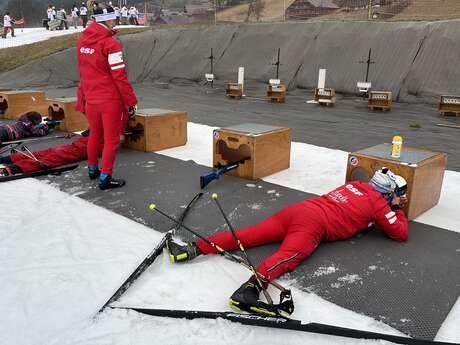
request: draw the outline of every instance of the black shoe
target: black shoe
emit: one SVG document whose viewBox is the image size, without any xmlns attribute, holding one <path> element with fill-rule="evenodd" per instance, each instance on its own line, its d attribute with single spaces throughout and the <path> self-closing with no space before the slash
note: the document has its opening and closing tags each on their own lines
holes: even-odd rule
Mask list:
<svg viewBox="0 0 460 345">
<path fill-rule="evenodd" d="M 88 170 L 88 175 L 91 180 L 95 180 L 95 179 L 99 178 L 99 177 L 101 173 L 102 172 L 98 169 L 92 171 L 90 170 Z"/>
<path fill-rule="evenodd" d="M 110 189 L 119 188 L 125 185 L 126 184 L 125 180 L 121 179 L 115 179 L 110 176 L 112 175 L 107 175 L 105 179 L 101 181 L 100 179 L 99 182 L 99 187 L 101 190 L 105 190 Z"/>
<path fill-rule="evenodd" d="M 183 262 L 192 260 L 203 253 L 201 251 L 194 243 L 188 243 L 184 245 L 181 245 L 175 242 L 171 239 L 169 239 L 166 244 L 168 250 L 171 263 Z"/>
<path fill-rule="evenodd" d="M 260 314 L 266 316 L 280 316 L 280 313 L 277 309 L 275 305 L 271 305 L 259 300 L 260 293 L 262 289 L 257 281 L 254 276 L 252 277 L 246 282 L 238 289 L 233 293 L 229 300 L 229 305 L 233 310 L 238 311 L 243 311 L 254 314 Z"/>
</svg>

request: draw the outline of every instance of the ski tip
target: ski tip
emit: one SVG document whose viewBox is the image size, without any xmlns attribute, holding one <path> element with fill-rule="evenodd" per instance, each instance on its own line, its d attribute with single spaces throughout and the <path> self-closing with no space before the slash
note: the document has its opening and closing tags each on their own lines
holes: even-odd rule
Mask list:
<svg viewBox="0 0 460 345">
<path fill-rule="evenodd" d="M 151 210 L 155 210 L 156 208 L 156 204 L 151 203 L 149 206 L 150 211 Z"/>
<path fill-rule="evenodd" d="M 212 193 L 211 197 L 212 199 L 213 200 L 217 200 L 217 193 Z"/>
</svg>

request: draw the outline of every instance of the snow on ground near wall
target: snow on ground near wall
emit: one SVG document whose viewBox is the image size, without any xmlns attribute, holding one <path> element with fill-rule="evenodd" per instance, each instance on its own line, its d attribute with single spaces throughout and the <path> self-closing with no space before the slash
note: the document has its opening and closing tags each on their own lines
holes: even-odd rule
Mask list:
<svg viewBox="0 0 460 345">
<path fill-rule="evenodd" d="M 319 195 L 324 194 L 344 183 L 348 156 L 348 152 L 337 150 L 296 142 L 292 142 L 291 149 L 291 160 L 289 169 L 270 175 L 262 180 L 294 189 Z M 458 212 L 458 200 L 460 200 L 460 173 L 453 171 L 446 171 L 444 178 L 439 204 L 418 217 L 415 221 L 453 231 L 460 232 L 460 212 Z M 212 132 L 215 127 L 188 122 L 188 141 L 186 146 L 160 151 L 159 153 L 182 160 L 192 160 L 201 165 L 212 166 Z"/>
<path fill-rule="evenodd" d="M 38 42 L 47 40 L 56 37 L 62 36 L 79 32 L 83 31 L 83 28 L 80 26 L 76 29 L 72 26 L 69 25 L 69 30 L 60 30 L 50 31 L 43 28 L 26 28 L 22 29 L 19 27 L 15 27 L 15 33 L 16 37 L 11 37 L 9 33 L 7 39 L 0 39 L 0 49 L 5 48 L 9 48 Z M 139 28 L 144 26 L 125 25 L 123 26 L 115 27 L 118 29 L 135 28 Z"/>
<path fill-rule="evenodd" d="M 297 332 L 244 326 L 223 320 L 197 320 L 191 321 L 145 316 L 122 310 L 108 310 L 97 318 L 93 318 L 96 312 L 131 272 L 153 248 L 162 235 L 158 232 L 78 198 L 59 191 L 45 183 L 32 179 L 4 183 L 0 184 L 0 194 L 15 203 L 3 203 L 0 218 L 0 308 L 3 318 L 0 324 L 3 344 L 29 345 L 44 344 L 184 344 L 307 344 L 383 344 L 384 342 L 345 339 Z M 121 306 L 192 309 L 221 311 L 227 309 L 227 297 L 251 274 L 241 266 L 216 256 L 202 257 L 191 263 L 182 265 L 171 265 L 166 255 L 162 255 L 141 277 L 117 303 Z M 394 334 L 401 334 L 384 324 L 329 303 L 314 295 L 293 289 L 296 302 L 295 318 Z"/>
</svg>

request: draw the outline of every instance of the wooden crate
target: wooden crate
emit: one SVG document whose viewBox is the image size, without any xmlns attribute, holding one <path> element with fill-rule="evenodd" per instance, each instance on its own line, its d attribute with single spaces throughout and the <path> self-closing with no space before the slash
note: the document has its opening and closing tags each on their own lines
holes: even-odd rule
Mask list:
<svg viewBox="0 0 460 345">
<path fill-rule="evenodd" d="M 268 86 L 267 93 L 267 97 L 269 101 L 274 102 L 283 103 L 285 102 L 286 94 L 286 87 L 283 83 L 276 85 L 269 84 Z"/>
<path fill-rule="evenodd" d="M 227 97 L 240 98 L 242 98 L 243 94 L 243 85 L 238 83 L 234 83 L 229 81 L 228 83 L 227 81 L 226 93 Z"/>
<path fill-rule="evenodd" d="M 406 179 L 408 186 L 407 196 L 408 198 L 408 203 L 404 210 L 409 220 L 416 218 L 419 215 L 428 210 L 437 204 L 439 200 L 447 158 L 445 153 L 434 152 L 429 150 L 414 148 L 403 146 L 400 159 L 391 157 L 391 144 L 382 144 L 373 147 L 355 152 L 349 154 L 346 177 L 346 181 L 368 181 L 373 175 L 375 171 L 383 167 L 387 167 L 396 174 L 400 175 Z"/>
<path fill-rule="evenodd" d="M 391 110 L 392 102 L 392 92 L 390 91 L 370 91 L 369 93 L 368 104 L 368 108 L 372 110 L 378 109 L 381 110 L 386 111 Z"/>
<path fill-rule="evenodd" d="M 143 133 L 139 135 L 127 136 L 125 142 L 125 147 L 146 152 L 151 152 L 179 146 L 185 145 L 187 141 L 187 113 L 161 109 L 154 108 L 139 110 L 134 119 L 130 119 L 128 126 L 132 128 L 142 129 Z"/>
<path fill-rule="evenodd" d="M 57 120 L 62 121 L 55 129 L 62 131 L 71 132 L 83 131 L 89 127 L 87 119 L 85 115 L 75 110 L 76 98 L 55 98 L 47 100 L 48 104 L 48 118 L 53 120 Z"/>
<path fill-rule="evenodd" d="M 321 105 L 325 105 L 327 106 L 334 105 L 336 101 L 336 94 L 335 89 L 331 88 L 323 88 L 325 89 L 316 88 L 315 90 L 315 94 L 314 98 L 317 103 Z"/>
<path fill-rule="evenodd" d="M 256 179 L 264 177 L 285 169 L 289 168 L 290 164 L 291 128 L 277 127 L 250 123 L 246 123 L 225 128 L 217 129 L 213 132 L 213 166 L 215 167 L 219 164 L 223 165 L 241 160 L 248 157 L 248 159 L 236 169 L 230 172 L 232 175 L 250 179 Z"/>
<path fill-rule="evenodd" d="M 440 115 L 449 115 L 460 116 L 460 96 L 452 96 L 444 95 L 440 97 L 439 109 Z"/>
<path fill-rule="evenodd" d="M 14 91 L 6 91 L 0 92 L 0 113 L 3 113 L 3 116 L 8 119 L 17 119 L 22 115 L 27 112 L 34 111 L 44 115 L 47 113 L 47 104 L 44 92 L 40 91 L 26 91 L 16 90 Z"/>
</svg>

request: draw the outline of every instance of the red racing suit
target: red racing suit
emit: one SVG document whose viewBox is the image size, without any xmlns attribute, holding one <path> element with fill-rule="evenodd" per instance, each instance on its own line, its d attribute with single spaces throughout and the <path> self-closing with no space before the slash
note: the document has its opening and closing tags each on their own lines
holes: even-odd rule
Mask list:
<svg viewBox="0 0 460 345">
<path fill-rule="evenodd" d="M 306 258 L 311 254 L 322 241 L 332 241 L 350 238 L 360 231 L 364 230 L 374 223 L 393 240 L 400 241 L 408 241 L 408 221 L 402 210 L 398 209 L 392 210 L 383 196 L 367 183 L 359 182 L 351 182 L 337 188 L 326 195 L 306 200 L 289 206 L 279 211 L 267 219 L 253 226 L 236 230 L 237 235 L 244 247 L 252 247 L 275 242 L 282 242 L 279 250 L 262 262 L 256 270 L 269 280 L 275 279 L 282 274 L 293 270 Z M 222 232 L 207 238 L 226 250 L 237 250 L 237 245 L 231 232 Z M 215 249 L 200 239 L 196 244 L 204 254 L 217 253 Z"/>
<path fill-rule="evenodd" d="M 39 171 L 44 169 L 44 165 L 49 168 L 62 166 L 83 160 L 87 158 L 87 147 L 88 137 L 83 136 L 73 141 L 71 144 L 61 145 L 33 152 L 38 161 L 32 159 L 20 153 L 13 153 L 10 157 L 12 163 L 21 169 L 23 173 L 27 173 Z"/>
<path fill-rule="evenodd" d="M 116 32 L 99 23 L 94 22 L 81 34 L 77 44 L 78 61 L 80 73 L 80 83 L 77 93 L 77 101 L 76 110 L 85 113 L 89 122 L 90 134 L 88 145 L 88 165 L 97 165 L 100 151 L 103 143 L 102 158 L 102 173 L 111 174 L 115 157 L 117 146 L 120 140 L 119 134 L 123 126 L 123 118 L 127 119 L 126 114 L 129 107 L 137 104 L 137 99 L 127 76 L 121 44 L 112 37 Z"/>
</svg>

